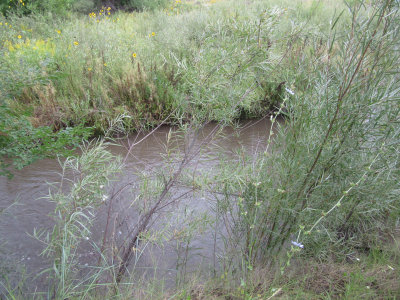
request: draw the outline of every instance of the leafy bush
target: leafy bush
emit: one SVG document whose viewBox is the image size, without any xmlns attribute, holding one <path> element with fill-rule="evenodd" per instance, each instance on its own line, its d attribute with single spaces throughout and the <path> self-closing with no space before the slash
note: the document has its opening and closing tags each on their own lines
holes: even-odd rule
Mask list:
<svg viewBox="0 0 400 300">
<path fill-rule="evenodd" d="M 144 10 L 162 8 L 166 6 L 167 4 L 171 2 L 172 1 L 166 0 L 127 0 L 127 7 L 137 10 Z"/>
<path fill-rule="evenodd" d="M 391 1 L 385 1 L 369 8 L 369 14 L 365 14 L 365 7 L 357 5 L 349 8 L 352 18 L 344 34 L 337 36 L 335 26 L 338 16 L 331 21 L 332 27 L 326 40 L 319 44 L 320 36 L 310 37 L 299 44 L 294 40 L 289 41 L 298 58 L 286 66 L 296 75 L 286 79 L 293 82 L 294 92 L 289 90 L 278 114 L 285 116 L 285 125 L 279 127 L 274 143 L 251 164 L 239 158 L 237 164 L 230 163 L 222 174 L 215 177 L 221 180 L 221 192 L 226 192 L 226 197 L 220 200 L 218 207 L 223 219 L 231 221 L 225 230 L 231 230 L 228 240 L 229 258 L 235 257 L 238 263 L 231 268 L 246 273 L 258 264 L 272 264 L 286 251 L 290 257 L 301 249 L 303 254 L 324 259 L 334 256 L 344 258 L 356 249 L 365 251 L 376 245 L 382 232 L 389 232 L 395 228 L 399 213 L 399 153 L 398 148 L 399 134 L 399 75 L 396 70 L 400 59 L 398 52 L 400 15 L 398 9 L 391 6 Z M 314 59 L 307 59 L 306 48 L 312 51 Z M 227 196 L 239 193 L 239 197 Z"/>
<path fill-rule="evenodd" d="M 127 10 L 136 10 L 140 11 L 145 10 L 153 10 L 158 8 L 162 8 L 164 7 L 172 1 L 168 0 L 119 0 L 117 1 L 111 1 L 113 5 L 113 7 L 120 8 Z M 107 5 L 107 7 L 110 3 L 110 1 L 100 0 L 97 0 L 97 6 Z"/>
<path fill-rule="evenodd" d="M 4 104 L 0 106 L 0 176 L 12 176 L 12 169 L 20 169 L 36 160 L 57 155 L 72 155 L 74 147 L 77 147 L 82 141 L 87 139 L 92 134 L 92 129 L 81 126 L 65 128 L 54 133 L 51 127 L 45 126 L 34 128 L 28 119 L 28 115 L 18 112 L 14 112 Z"/>
<path fill-rule="evenodd" d="M 80 0 L 0 0 L 0 10 L 3 15 L 7 15 L 15 13 L 24 15 L 33 13 L 51 13 L 60 16 L 65 16 L 74 6 Z"/>
<path fill-rule="evenodd" d="M 107 143 L 96 142 L 86 143 L 81 147 L 82 153 L 79 157 L 72 156 L 67 158 L 62 165 L 63 173 L 72 174 L 72 179 L 62 178 L 57 190 L 49 195 L 49 200 L 55 203 L 56 207 L 53 217 L 56 224 L 51 234 L 43 235 L 35 231 L 36 237 L 47 245 L 43 253 L 52 259 L 54 265 L 46 271 L 49 275 L 49 288 L 56 298 L 63 299 L 73 297 L 84 298 L 88 292 L 96 287 L 96 283 L 99 278 L 107 269 L 101 268 L 81 280 L 77 280 L 81 275 L 82 270 L 87 269 L 80 263 L 77 249 L 82 242 L 91 239 L 91 227 L 94 221 L 96 208 L 104 204 L 107 198 L 105 189 L 110 181 L 114 179 L 121 167 L 119 160 L 106 150 Z M 63 192 L 62 186 L 72 182 L 69 192 Z M 94 248 L 95 251 L 100 249 Z"/>
</svg>

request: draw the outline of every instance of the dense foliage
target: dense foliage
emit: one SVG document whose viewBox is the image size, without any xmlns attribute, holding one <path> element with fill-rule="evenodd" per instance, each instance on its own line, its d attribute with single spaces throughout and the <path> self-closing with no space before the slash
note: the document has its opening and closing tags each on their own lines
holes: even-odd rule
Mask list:
<svg viewBox="0 0 400 300">
<path fill-rule="evenodd" d="M 49 157 L 53 157 L 57 154 L 68 156 L 73 153 L 72 149 L 80 145 L 81 142 L 88 139 L 92 132 L 92 128 L 85 128 L 81 126 L 64 128 L 54 133 L 52 128 L 48 126 L 33 127 L 27 115 L 21 112 L 16 112 L 9 109 L 5 104 L 0 107 L 0 176 L 12 176 L 13 169 L 21 169 L 25 166 L 39 159 Z"/>
<path fill-rule="evenodd" d="M 69 14 L 75 12 L 87 13 L 91 10 L 105 6 L 125 10 L 152 10 L 167 6 L 171 1 L 167 0 L 0 0 L 0 12 L 4 15 L 18 14 L 21 15 L 38 14 L 36 13 L 57 15 L 57 17 L 64 17 Z"/>
</svg>

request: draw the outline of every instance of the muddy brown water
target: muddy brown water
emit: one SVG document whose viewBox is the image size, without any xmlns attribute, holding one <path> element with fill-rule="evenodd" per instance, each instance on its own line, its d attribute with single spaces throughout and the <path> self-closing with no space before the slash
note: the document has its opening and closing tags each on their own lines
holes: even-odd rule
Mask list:
<svg viewBox="0 0 400 300">
<path fill-rule="evenodd" d="M 9 275 L 12 280 L 16 280 L 17 275 L 23 268 L 28 275 L 28 281 L 41 287 L 41 283 L 35 283 L 34 276 L 50 266 L 46 258 L 40 255 L 44 248 L 43 244 L 32 237 L 34 229 L 50 230 L 54 224 L 50 216 L 55 206 L 45 198 L 49 192 L 49 182 L 56 182 L 60 180 L 61 167 L 57 159 L 44 159 L 15 172 L 12 180 L 0 176 L 0 208 L 11 206 L 0 217 L 0 255 L 2 272 Z M 242 122 L 239 129 L 227 128 L 213 142 L 206 145 L 192 163 L 199 170 L 212 171 L 217 166 L 222 154 L 234 159 L 236 151 L 243 148 L 248 155 L 255 155 L 264 151 L 270 130 L 270 122 L 266 119 Z M 167 137 L 170 132 L 174 132 L 175 128 L 162 127 L 135 146 L 130 154 L 120 180 L 112 185 L 122 184 L 129 181 L 136 181 L 140 185 L 137 175 L 143 172 L 148 174 L 162 170 L 165 165 L 165 159 Z M 153 274 L 156 266 L 158 277 L 168 277 L 174 282 L 177 275 L 177 265 L 182 259 L 182 248 L 178 246 L 177 240 L 173 240 L 161 246 L 148 243 L 133 259 L 132 265 L 136 267 L 137 272 L 151 269 Z M 214 238 L 210 231 L 206 234 L 195 235 L 183 252 L 188 251 L 186 269 L 188 273 L 198 271 L 201 264 L 210 270 L 215 267 L 214 255 L 216 247 Z M 171 217 L 175 211 L 179 211 L 178 215 L 173 216 L 173 220 L 178 223 L 181 215 L 190 216 L 209 211 L 213 205 L 212 198 L 208 199 L 200 193 L 192 193 L 176 205 L 169 207 L 165 215 Z M 106 219 L 104 211 L 97 216 L 92 239 L 101 239 Z M 113 154 L 124 157 L 127 152 L 127 141 L 121 141 L 121 146 L 115 146 L 109 147 Z M 196 143 L 200 144 L 213 129 L 216 124 L 208 124 L 200 133 Z M 82 263 L 91 263 L 91 257 L 95 253 L 85 248 L 80 254 Z M 125 200 L 119 201 L 118 209 L 124 211 L 129 202 Z M 130 136 L 130 143 L 139 141 L 145 134 Z M 118 229 L 114 234 L 123 234 L 123 229 Z M 177 149 L 183 149 L 182 145 L 177 142 Z M 133 223 L 136 217 L 133 211 L 132 216 Z M 133 197 L 128 192 L 124 197 Z M 160 222 L 161 226 L 163 221 L 167 220 L 165 216 Z M 179 188 L 173 191 L 179 194 Z"/>
</svg>

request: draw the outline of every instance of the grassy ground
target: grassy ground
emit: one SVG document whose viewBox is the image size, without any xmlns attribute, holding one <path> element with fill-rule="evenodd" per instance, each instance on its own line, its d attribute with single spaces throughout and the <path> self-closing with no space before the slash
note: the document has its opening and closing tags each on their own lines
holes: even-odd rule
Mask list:
<svg viewBox="0 0 400 300">
<path fill-rule="evenodd" d="M 256 268 L 247 281 L 235 284 L 230 281 L 229 277 L 216 279 L 213 283 L 203 284 L 180 292 L 178 299 L 358 299 L 397 299 L 400 295 L 399 273 L 400 261 L 398 240 L 384 245 L 380 248 L 372 249 L 369 253 L 355 253 L 344 261 L 316 261 L 312 258 L 293 261 L 293 265 L 288 267 L 283 274 L 273 269 Z"/>
</svg>

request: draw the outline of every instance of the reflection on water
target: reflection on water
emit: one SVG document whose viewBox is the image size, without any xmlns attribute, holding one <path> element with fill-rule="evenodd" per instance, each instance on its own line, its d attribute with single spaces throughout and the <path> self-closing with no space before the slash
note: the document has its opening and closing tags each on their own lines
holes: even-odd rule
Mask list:
<svg viewBox="0 0 400 300">
<path fill-rule="evenodd" d="M 18 202 L 0 217 L 0 234 L 2 246 L 0 252 L 2 263 L 1 267 L 7 267 L 11 270 L 18 264 L 25 265 L 29 274 L 35 274 L 49 266 L 45 259 L 39 255 L 45 246 L 31 237 L 34 228 L 51 229 L 53 224 L 49 215 L 54 208 L 54 204 L 50 203 L 44 198 L 49 192 L 48 182 L 57 182 L 60 178 L 61 167 L 56 159 L 44 159 L 16 172 L 11 180 L 0 176 L 0 209 Z M 265 119 L 256 121 L 243 122 L 239 129 L 225 128 L 220 136 L 203 148 L 201 152 L 191 163 L 199 170 L 212 170 L 217 164 L 222 154 L 232 157 L 238 148 L 243 148 L 250 156 L 264 151 L 270 129 L 270 123 Z M 138 174 L 142 172 L 149 174 L 153 172 L 159 172 L 164 166 L 164 160 L 168 135 L 172 129 L 168 127 L 162 127 L 134 146 L 130 154 L 122 178 L 110 189 L 127 182 L 135 182 L 140 185 Z M 136 267 L 146 269 L 157 264 L 158 272 L 163 275 L 167 274 L 174 278 L 177 262 L 177 254 L 182 250 L 174 240 L 163 247 L 158 247 L 148 244 L 141 259 L 137 261 Z M 206 200 L 204 195 L 192 193 L 180 202 L 181 207 L 173 206 L 168 208 L 164 218 L 159 220 L 157 226 L 161 228 L 168 217 L 174 215 L 173 219 L 176 224 L 184 222 L 183 214 L 197 216 L 202 212 L 207 212 L 210 208 L 210 199 Z M 212 257 L 215 250 L 215 242 L 212 234 L 205 234 L 196 240 L 191 241 L 189 246 L 191 253 L 187 262 L 187 272 L 194 271 L 200 263 L 213 265 Z M 145 135 L 139 134 L 130 137 L 129 141 L 122 141 L 120 146 L 111 146 L 110 150 L 116 155 L 125 156 L 130 145 L 142 139 Z M 100 239 L 104 228 L 106 215 L 104 211 L 98 214 L 92 239 Z M 199 146 L 214 128 L 216 124 L 209 124 L 200 133 L 196 142 Z M 131 203 L 132 193 L 125 193 L 117 207 L 123 211 L 129 211 L 123 206 Z M 170 140 L 170 146 L 182 151 L 184 146 L 181 136 L 175 134 L 175 138 Z M 82 261 L 91 263 L 92 252 L 83 250 Z M 134 212 L 130 212 L 133 223 L 136 217 Z M 124 234 L 120 229 L 116 234 Z M 174 190 L 179 195 L 179 188 Z"/>
</svg>

